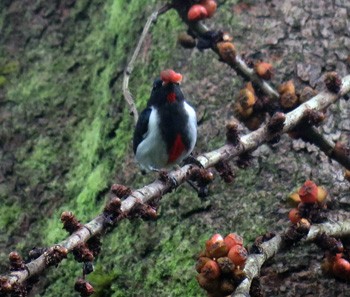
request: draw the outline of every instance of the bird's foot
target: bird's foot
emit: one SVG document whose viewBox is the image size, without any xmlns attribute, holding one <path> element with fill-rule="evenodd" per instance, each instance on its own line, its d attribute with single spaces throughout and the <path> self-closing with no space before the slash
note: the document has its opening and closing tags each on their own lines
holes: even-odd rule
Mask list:
<svg viewBox="0 0 350 297">
<path fill-rule="evenodd" d="M 199 167 L 200 168 L 204 168 L 201 162 L 199 162 L 192 154 L 190 155 L 183 160 L 183 161 L 185 165 L 189 164 L 193 164 Z"/>
<path fill-rule="evenodd" d="M 170 188 L 173 189 L 177 188 L 179 185 L 175 177 L 174 177 L 168 173 L 168 171 L 161 169 L 163 170 L 155 170 L 157 171 L 159 175 L 159 179 L 165 183 L 170 185 Z"/>
</svg>

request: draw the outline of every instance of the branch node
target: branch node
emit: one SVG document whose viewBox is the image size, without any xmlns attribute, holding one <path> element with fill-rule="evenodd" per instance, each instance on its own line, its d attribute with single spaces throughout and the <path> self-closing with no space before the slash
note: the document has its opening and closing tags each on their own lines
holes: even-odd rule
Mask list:
<svg viewBox="0 0 350 297">
<path fill-rule="evenodd" d="M 272 134 L 278 133 L 281 132 L 284 126 L 285 121 L 286 117 L 284 113 L 280 112 L 276 112 L 271 118 L 267 125 L 268 131 Z"/>
<path fill-rule="evenodd" d="M 67 258 L 68 250 L 68 249 L 63 246 L 59 245 L 55 245 L 47 249 L 47 250 L 44 254 L 45 260 L 45 264 L 48 266 L 56 266 L 65 258 Z"/>
<path fill-rule="evenodd" d="M 77 292 L 79 292 L 81 297 L 86 297 L 91 295 L 94 293 L 94 289 L 92 285 L 88 282 L 82 278 L 78 278 L 76 282 L 74 287 Z"/>
<path fill-rule="evenodd" d="M 9 254 L 10 270 L 11 271 L 17 271 L 25 269 L 25 262 L 24 262 L 22 257 L 21 256 L 18 252 L 13 251 Z"/>
<path fill-rule="evenodd" d="M 330 92 L 335 93 L 337 94 L 340 90 L 342 85 L 342 80 L 340 76 L 335 72 L 334 71 L 326 74 L 325 77 L 324 81 L 327 88 Z"/>
<path fill-rule="evenodd" d="M 238 145 L 238 144 L 240 140 L 238 128 L 238 123 L 235 121 L 231 121 L 226 124 L 226 135 L 227 143 L 231 144 L 235 146 Z"/>
<path fill-rule="evenodd" d="M 72 234 L 84 226 L 80 223 L 80 221 L 78 221 L 72 212 L 68 211 L 64 211 L 61 215 L 61 221 L 63 224 L 63 229 L 64 229 L 70 234 Z"/>
</svg>

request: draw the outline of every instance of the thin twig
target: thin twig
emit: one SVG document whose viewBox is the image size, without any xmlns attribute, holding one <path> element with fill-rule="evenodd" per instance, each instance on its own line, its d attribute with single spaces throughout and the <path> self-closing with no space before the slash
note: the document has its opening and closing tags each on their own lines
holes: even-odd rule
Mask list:
<svg viewBox="0 0 350 297">
<path fill-rule="evenodd" d="M 315 145 L 329 157 L 332 159 L 336 160 L 336 161 L 347 169 L 350 170 L 350 157 L 344 152 L 345 153 L 338 152 L 335 148 L 335 144 L 324 137 L 323 136 L 315 127 L 308 127 L 298 132 L 301 133 L 301 139 L 302 139 Z"/>
<path fill-rule="evenodd" d="M 220 148 L 211 152 L 203 154 L 197 158 L 204 168 L 212 167 L 220 161 L 225 160 L 229 160 L 247 151 L 251 151 L 255 149 L 265 142 L 275 136 L 269 133 L 267 126 L 263 127 L 242 137 L 236 146 L 227 144 Z M 292 130 L 303 118 L 306 109 L 318 110 L 322 110 L 350 91 L 350 74 L 342 80 L 342 87 L 338 94 L 331 93 L 327 91 L 322 92 L 286 115 L 285 125 L 281 133 L 285 133 Z M 121 212 L 127 215 L 137 203 L 149 204 L 152 200 L 161 197 L 172 189 L 172 185 L 164 182 L 158 179 L 152 183 L 132 192 L 122 203 L 120 208 Z M 92 237 L 102 233 L 105 227 L 104 223 L 105 217 L 101 214 L 63 241 L 57 244 L 64 247 L 70 252 L 79 244 L 85 242 Z M 22 284 L 30 277 L 41 274 L 49 266 L 46 264 L 45 253 L 38 258 L 26 264 L 26 269 L 14 272 L 4 277 L 11 284 Z M 194 165 L 186 165 L 178 169 L 169 172 L 169 175 L 180 185 L 189 179 L 190 172 Z"/>
<path fill-rule="evenodd" d="M 122 88 L 124 97 L 128 104 L 130 108 L 131 113 L 134 117 L 134 121 L 136 125 L 138 118 L 138 112 L 133 98 L 131 93 L 129 89 L 129 84 L 130 76 L 133 70 L 135 62 L 139 53 L 143 43 L 150 29 L 152 24 L 155 23 L 159 15 L 161 15 L 173 7 L 169 4 L 166 4 L 161 8 L 157 11 L 153 12 L 148 18 L 141 35 L 137 45 L 133 54 L 124 72 L 123 84 Z"/>
</svg>

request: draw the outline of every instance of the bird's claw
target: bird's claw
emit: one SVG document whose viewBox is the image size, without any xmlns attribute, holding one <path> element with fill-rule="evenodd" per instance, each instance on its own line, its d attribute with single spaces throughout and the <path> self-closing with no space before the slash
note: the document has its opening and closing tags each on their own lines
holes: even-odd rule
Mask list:
<svg viewBox="0 0 350 297">
<path fill-rule="evenodd" d="M 171 189 L 174 189 L 178 187 L 179 185 L 176 179 L 176 178 L 171 175 L 165 170 L 159 170 L 159 176 L 160 180 L 164 182 L 165 183 L 170 185 Z"/>
<path fill-rule="evenodd" d="M 204 168 L 201 162 L 199 161 L 194 157 L 192 156 L 194 155 L 191 155 L 187 157 L 183 160 L 184 164 L 193 164 L 199 167 L 200 168 Z"/>
</svg>

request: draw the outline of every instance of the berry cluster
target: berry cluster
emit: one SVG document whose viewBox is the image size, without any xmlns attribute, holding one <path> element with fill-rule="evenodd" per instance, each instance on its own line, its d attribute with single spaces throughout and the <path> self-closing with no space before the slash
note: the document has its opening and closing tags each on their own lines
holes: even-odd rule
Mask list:
<svg viewBox="0 0 350 297">
<path fill-rule="evenodd" d="M 212 0 L 202 0 L 198 3 L 200 4 L 195 4 L 191 6 L 189 10 L 188 9 L 187 17 L 189 21 L 197 21 L 208 18 L 211 18 L 214 14 L 217 8 L 217 4 L 216 1 Z"/>
<path fill-rule="evenodd" d="M 245 273 L 243 271 L 248 255 L 247 251 L 243 246 L 243 238 L 235 233 L 231 233 L 224 238 L 219 234 L 214 234 L 206 243 L 206 249 L 201 254 L 197 261 L 196 269 L 199 274 L 197 276 L 197 280 L 200 286 L 208 292 L 208 296 L 215 297 L 227 296 L 232 293 L 245 277 Z"/>
<path fill-rule="evenodd" d="M 350 279 L 350 251 L 348 247 L 344 247 L 342 241 L 326 234 L 322 233 L 316 237 L 315 241 L 316 245 L 320 247 L 321 249 L 325 250 L 325 257 L 321 266 L 324 273 L 331 275 L 344 280 L 349 281 Z"/>
<path fill-rule="evenodd" d="M 349 254 L 341 253 L 331 254 L 333 253 L 326 252 L 326 256 L 322 264 L 322 269 L 324 273 L 336 276 L 338 278 L 348 281 L 350 281 L 350 262 Z"/>
<path fill-rule="evenodd" d="M 292 209 L 289 213 L 289 219 L 293 224 L 297 224 L 301 219 L 305 219 L 312 223 L 319 223 L 325 220 L 324 212 L 327 207 L 325 202 L 328 194 L 326 190 L 322 186 L 318 186 L 313 182 L 311 180 L 307 180 L 297 192 L 293 193 L 289 196 L 290 202 L 298 206 Z"/>
</svg>

